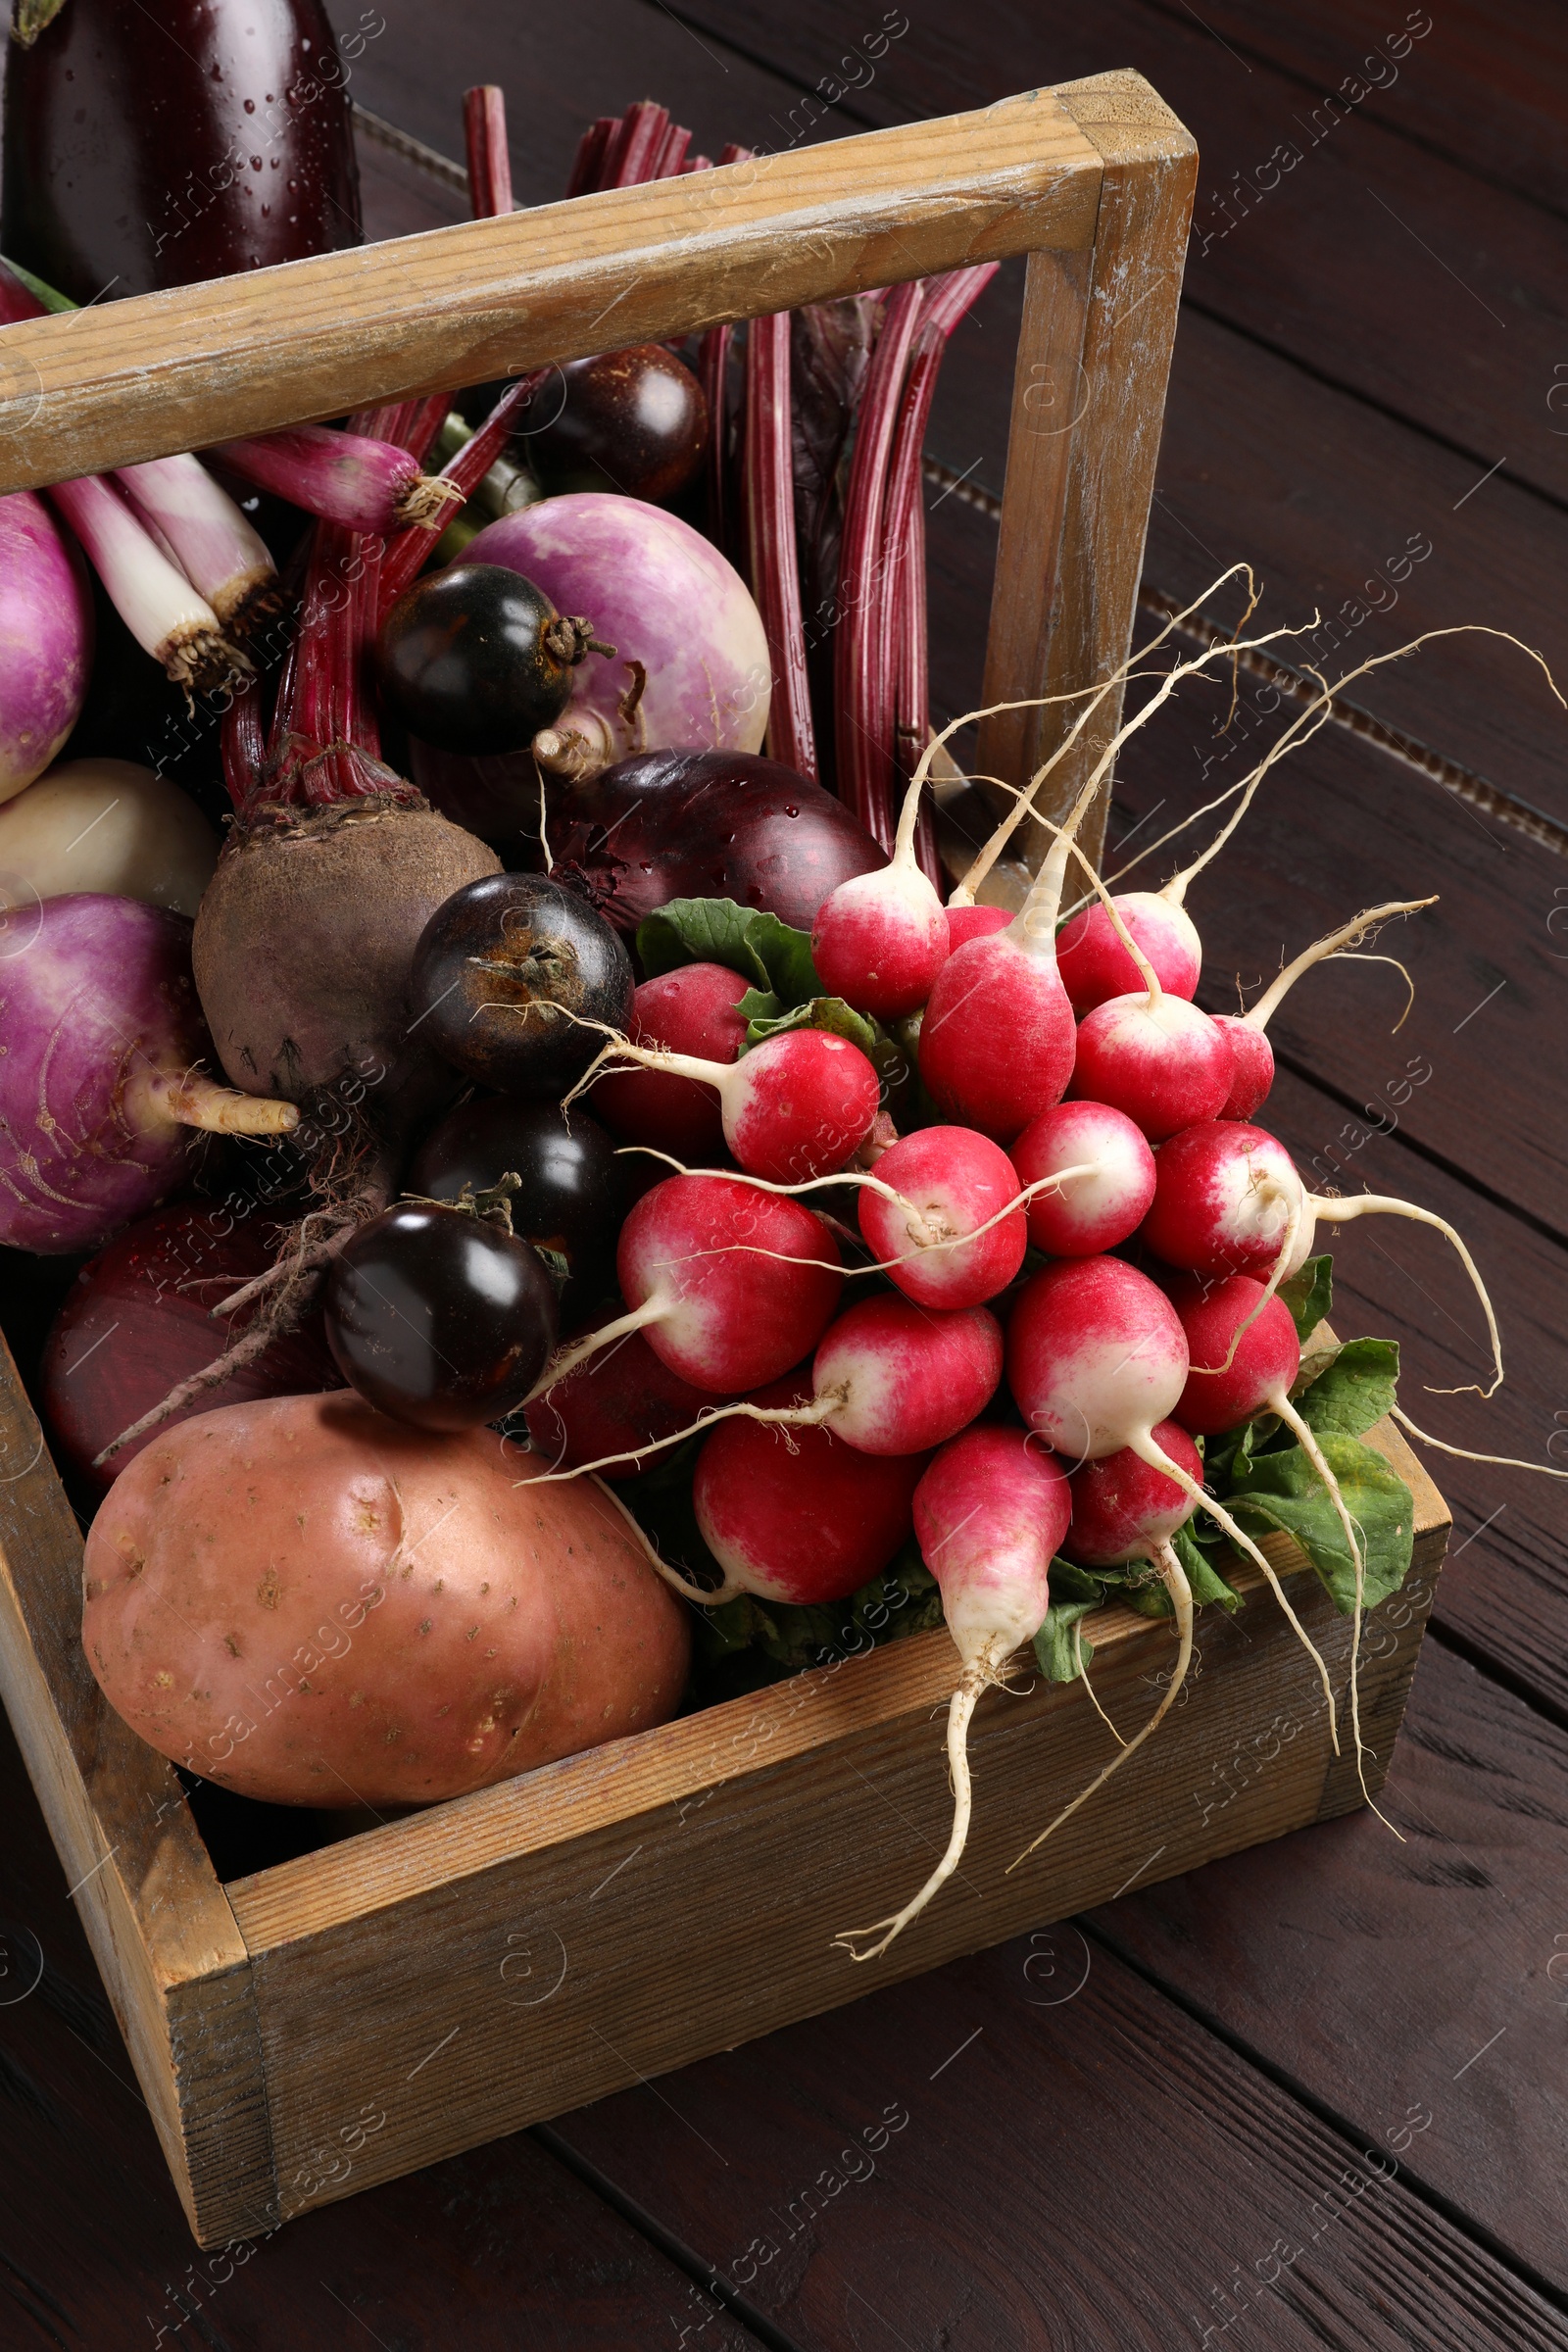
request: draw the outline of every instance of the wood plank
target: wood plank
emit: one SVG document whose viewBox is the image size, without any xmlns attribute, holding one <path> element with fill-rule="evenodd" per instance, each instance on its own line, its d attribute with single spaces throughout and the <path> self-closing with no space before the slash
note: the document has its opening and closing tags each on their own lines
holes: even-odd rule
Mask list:
<svg viewBox="0 0 1568 2352">
<path fill-rule="evenodd" d="M 16 1731 L 150 2106 L 171 2168 L 184 2187 L 189 2155 L 221 2154 L 193 2193 L 192 2225 L 211 2240 L 259 2223 L 271 2196 L 272 2170 L 248 1952 L 179 1790 L 173 1769 L 143 1744 L 109 1707 L 88 1668 L 80 1642 L 80 1534 L 47 1457 L 42 1433 L 24 1396 L 8 1350 L 0 1345 L 0 1459 L 13 1465 L 0 1486 L 0 1697 Z"/>
<path fill-rule="evenodd" d="M 600 2352 L 663 2341 L 671 2314 L 691 2308 L 684 2275 L 525 2135 L 378 2190 L 281 2232 L 248 2236 L 205 2257 L 198 2255 L 143 2107 L 16 1745 L 0 1719 L 0 2083 L 8 2118 L 0 2141 L 0 2341 L 14 2347 L 204 2343 L 218 2352 L 337 2352 L 364 2328 L 402 2352 L 446 2352 L 456 2311 L 471 2352 L 513 2352 L 520 2341 Z M 706 2351 L 750 2352 L 757 2340 L 738 2323 L 714 2321 L 702 2339 Z"/>
<path fill-rule="evenodd" d="M 1560 500 L 1568 495 L 1568 443 L 1544 402 L 1568 343 L 1568 224 L 1387 128 L 1362 105 L 1337 125 L 1291 75 L 1227 55 L 1192 12 L 1108 0 L 1089 12 L 1055 0 L 985 0 L 960 14 L 923 13 L 890 49 L 857 102 L 877 122 L 916 119 L 958 103 L 978 105 L 1029 80 L 1052 83 L 1134 64 L 1194 132 L 1202 160 L 1186 294 L 1323 376 L 1460 446 L 1482 470 L 1503 457 L 1509 472 Z M 745 0 L 693 0 L 684 14 L 703 38 L 728 40 L 812 87 L 853 21 L 841 0 L 809 0 L 771 20 L 761 40 Z M 1425 39 L 1413 44 L 1390 106 L 1422 75 Z M 1301 158 L 1295 166 L 1276 156 L 1292 146 Z"/>
<path fill-rule="evenodd" d="M 604 347 L 604 321 L 613 309 L 616 333 L 638 341 L 1047 244 L 1075 250 L 1092 236 L 1102 172 L 1097 151 L 1051 93 L 1036 92 L 966 117 L 844 140 L 712 172 L 608 193 L 96 308 L 0 329 L 0 492 L 434 387 L 477 381 Z"/>
<path fill-rule="evenodd" d="M 1383 46 L 1401 19 L 1375 0 L 1321 0 L 1308 12 L 1275 0 L 1217 0 L 1202 12 L 1206 26 L 1245 58 L 1265 59 L 1312 87 L 1314 94 L 1340 86 L 1348 71 L 1379 75 L 1381 83 L 1365 103 L 1368 116 L 1393 130 L 1435 146 L 1463 167 L 1501 183 L 1532 202 L 1568 214 L 1568 165 L 1560 131 L 1568 107 L 1568 24 L 1548 0 L 1521 0 L 1501 11 L 1483 0 L 1452 0 L 1436 13 L 1418 51 L 1401 67 Z"/>
<path fill-rule="evenodd" d="M 1430 1205 L 1461 1229 L 1487 1279 L 1502 1329 L 1508 1380 L 1493 1402 L 1429 1393 L 1468 1381 L 1486 1348 L 1481 1316 L 1463 1270 L 1436 1236 L 1396 1219 L 1361 1224 L 1325 1237 L 1334 1253 L 1338 1328 L 1395 1338 L 1402 1348 L 1401 1393 L 1414 1419 L 1452 1444 L 1524 1459 L 1561 1462 L 1562 1341 L 1560 1302 L 1568 1277 L 1568 1252 L 1408 1148 L 1399 1136 L 1373 1136 L 1351 1149 L 1367 1122 L 1347 1119 L 1345 1107 L 1290 1071 L 1281 1074 L 1262 1119 L 1308 1167 L 1315 1153 L 1340 1170 L 1343 1190 L 1371 1189 Z M 1453 1544 L 1437 1602 L 1436 1621 L 1568 1720 L 1568 1494 L 1562 1482 L 1431 1451 L 1422 1456 L 1441 1481 L 1456 1523 Z"/>
<path fill-rule="evenodd" d="M 1562 2291 L 1568 2283 L 1560 2190 L 1562 1978 L 1568 1971 L 1559 1893 L 1568 1868 L 1568 1736 L 1435 1643 L 1425 1645 L 1406 1727 L 1380 1800 L 1404 1843 L 1370 1815 L 1315 1831 L 1125 1900 L 1096 1918 L 1097 1931 L 1369 2140 L 1396 2150 L 1410 2177 L 1464 2211 L 1508 2255 Z"/>
<path fill-rule="evenodd" d="M 1405 2184 L 1383 2136 L 1341 2134 L 1205 2033 L 1108 1952 L 1071 1927 L 1044 1931 L 858 2006 L 697 2067 L 663 2086 L 671 2105 L 639 2088 L 564 2121 L 555 2134 L 622 2193 L 647 2203 L 807 2352 L 901 2344 L 973 2352 L 1112 2345 L 1125 2352 L 1251 2340 L 1276 2352 L 1439 2352 L 1568 2343 L 1561 2316 Z M 1300 1839 L 1272 1849 L 1287 1876 Z"/>
<path fill-rule="evenodd" d="M 1074 1816 L 1052 1845 L 1009 1876 L 1053 1793 L 1081 1787 L 1104 1759 L 1110 1740 L 1076 1688 L 988 1694 L 971 1731 L 977 1816 L 960 1874 L 884 1957 L 859 1971 L 831 1942 L 838 1930 L 898 1907 L 945 1844 L 951 1810 L 940 1729 L 932 1728 L 954 1680 L 950 1642 L 931 1634 L 849 1660 L 237 1883 L 227 1891 L 253 1956 L 280 2193 L 285 2214 L 355 2192 L 358 2187 L 843 2001 L 1116 1889 L 1156 1846 L 1161 1869 L 1185 1868 L 1210 1848 L 1185 1794 L 1195 1773 L 1282 1710 L 1301 1728 L 1286 1771 L 1225 1812 L 1219 1835 L 1238 1845 L 1360 1799 L 1330 1756 L 1315 1669 L 1266 1598 L 1239 1624 L 1204 1628 L 1205 1670 L 1154 1744 L 1130 1759 L 1115 1794 Z M 1109 1710 L 1136 1719 L 1170 1657 L 1170 1628 L 1115 1611 L 1106 1623 L 1096 1682 Z M 1388 1756 L 1423 1615 L 1410 1611 L 1367 1684 L 1363 1718 L 1373 1757 Z M 1312 1578 L 1299 1577 L 1296 1606 L 1343 1687 L 1350 1632 Z M 352 2176 L 330 2176 L 317 2152 L 335 2148 L 366 2097 L 388 2122 Z M 1442 1559 L 1441 1506 L 1412 1462 L 1423 1573 Z M 780 1879 L 778 1844 L 787 1819 L 809 1827 L 809 1879 Z"/>
<path fill-rule="evenodd" d="M 983 694 L 986 706 L 1073 692 L 1111 676 L 1126 659 L 1140 576 L 1198 158 L 1192 140 L 1159 99 L 1122 74 L 1072 83 L 1062 100 L 1105 161 L 1092 256 L 1082 272 L 1053 254 L 1031 256 L 1022 331 L 1018 337 L 1006 478 Z M 1021 787 L 1069 731 L 1078 710 L 1058 701 L 1034 711 L 1000 712 L 982 723 L 976 757 L 982 771 Z M 1120 723 L 1120 693 L 1108 697 L 1055 774 L 1041 812 L 1058 824 L 1073 807 Z M 1085 852 L 1098 858 L 1109 806 L 1108 782 L 1079 828 Z M 1043 857 L 1050 835 L 1032 827 L 1031 863 Z"/>
</svg>

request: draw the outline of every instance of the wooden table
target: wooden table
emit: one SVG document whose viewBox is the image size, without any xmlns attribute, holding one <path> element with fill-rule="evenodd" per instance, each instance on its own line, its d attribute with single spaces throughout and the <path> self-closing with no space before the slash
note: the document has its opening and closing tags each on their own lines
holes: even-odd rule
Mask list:
<svg viewBox="0 0 1568 2352">
<path fill-rule="evenodd" d="M 1381 1821 L 1365 1813 L 1258 1849 L 294 2224 L 276 2237 L 198 2265 L 56 1862 L 9 1740 L 0 1758 L 0 2345 L 112 2348 L 182 2340 L 228 2348 L 778 2347 L 793 2352 L 1341 2347 L 1567 2346 L 1568 1593 L 1559 1487 L 1446 1460 L 1456 1534 Z M 1204 162 L 1145 583 L 1152 609 L 1250 557 L 1275 622 L 1323 615 L 1311 644 L 1338 667 L 1457 618 L 1512 629 L 1568 675 L 1568 38 L 1544 0 L 1380 11 L 1361 0 L 1205 2 L 978 0 L 951 15 L 800 0 L 787 12 L 727 0 L 601 0 L 589 11 L 383 0 L 353 62 L 369 233 L 384 237 L 461 217 L 459 96 L 474 80 L 506 84 L 520 203 L 558 195 L 584 122 L 645 94 L 666 101 L 709 152 L 874 126 L 1124 64 L 1141 68 L 1198 135 Z M 1324 1181 L 1414 1197 L 1463 1225 L 1503 1315 L 1510 1378 L 1497 1401 L 1423 1396 L 1427 1425 L 1483 1450 L 1568 1458 L 1564 1171 L 1568 1092 L 1568 724 L 1528 662 L 1495 639 L 1466 637 L 1360 682 L 1355 712 L 1276 772 L 1234 846 L 1193 893 L 1216 1006 L 1362 903 L 1441 892 L 1441 904 L 1399 942 L 1419 995 L 1397 1036 L 1398 983 L 1376 966 L 1319 971 L 1281 1014 L 1271 1121 Z M 930 506 L 936 689 L 945 715 L 977 699 L 1019 277 L 1007 270 L 953 349 L 933 429 Z M 1486 1353 L 1473 1299 L 1435 1236 L 1391 1220 L 1342 1239 L 1338 1321 L 1404 1344 L 1407 1398 L 1474 1377 Z M 1140 739 L 1120 777 L 1111 836 L 1128 854 L 1239 775 L 1281 687 L 1245 672 L 1233 720 L 1222 693 L 1195 694 Z"/>
</svg>

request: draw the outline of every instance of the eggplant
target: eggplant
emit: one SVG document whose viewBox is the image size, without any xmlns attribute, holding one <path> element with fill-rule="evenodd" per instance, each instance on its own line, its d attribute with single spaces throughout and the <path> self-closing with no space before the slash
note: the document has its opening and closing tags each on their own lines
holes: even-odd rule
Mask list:
<svg viewBox="0 0 1568 2352">
<path fill-rule="evenodd" d="M 78 303 L 151 292 L 362 243 L 358 176 L 346 88 L 348 74 L 320 0 L 160 0 L 155 13 L 130 0 L 30 0 L 9 53 L 5 96 L 4 177 L 0 236 L 6 254 Z"/>
</svg>

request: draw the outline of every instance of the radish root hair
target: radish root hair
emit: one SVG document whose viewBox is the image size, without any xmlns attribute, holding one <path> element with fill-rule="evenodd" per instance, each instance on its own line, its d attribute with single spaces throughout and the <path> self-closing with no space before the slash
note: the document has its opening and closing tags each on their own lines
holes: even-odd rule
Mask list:
<svg viewBox="0 0 1568 2352">
<path fill-rule="evenodd" d="M 1239 1527 L 1233 1517 L 1179 1464 L 1166 1454 L 1150 1433 L 1141 1440 L 1133 1439 L 1133 1448 L 1142 1459 L 1175 1481 L 1200 1508 L 1207 1513 L 1233 1542 L 1260 1570 L 1298 1639 L 1316 1666 L 1327 1704 L 1331 1741 L 1336 1756 L 1340 1753 L 1337 1711 L 1327 1665 L 1298 1619 L 1285 1592 L 1279 1576 L 1256 1543 Z"/>
<path fill-rule="evenodd" d="M 1485 1389 L 1475 1382 L 1446 1389 L 1429 1388 L 1428 1394 L 1440 1395 L 1475 1394 L 1489 1400 L 1504 1381 L 1500 1334 L 1490 1297 L 1470 1251 L 1455 1228 L 1435 1212 L 1392 1197 L 1364 1193 L 1344 1199 L 1312 1197 L 1311 1203 L 1319 1222 L 1345 1223 L 1370 1213 L 1393 1213 L 1436 1229 L 1449 1241 L 1469 1276 L 1485 1314 L 1494 1359 L 1493 1379 Z"/>
<path fill-rule="evenodd" d="M 1514 1468 L 1558 1479 L 1568 1479 L 1568 1469 L 1551 1464 L 1477 1451 L 1450 1444 L 1421 1429 L 1396 1402 L 1391 1409 L 1391 1417 L 1421 1443 L 1456 1457 L 1482 1463 Z M 1432 1392 L 1440 1394 L 1467 1392 Z"/>
<path fill-rule="evenodd" d="M 1179 1643 L 1176 1664 L 1166 1689 L 1152 1716 L 1080 1794 L 1067 1804 L 1008 1867 L 1008 1876 L 1060 1828 L 1065 1821 L 1100 1790 L 1107 1781 L 1154 1732 L 1172 1707 L 1185 1680 L 1192 1655 L 1194 1632 L 1194 1608 L 1190 1587 L 1181 1563 L 1167 1541 L 1154 1545 L 1150 1556 L 1171 1598 Z"/>
</svg>

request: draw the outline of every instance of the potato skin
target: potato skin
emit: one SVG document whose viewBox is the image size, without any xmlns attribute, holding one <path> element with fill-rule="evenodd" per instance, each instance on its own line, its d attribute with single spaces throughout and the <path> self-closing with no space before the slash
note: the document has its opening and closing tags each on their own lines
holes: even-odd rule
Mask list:
<svg viewBox="0 0 1568 2352">
<path fill-rule="evenodd" d="M 527 1461 L 487 1430 L 438 1437 L 394 1423 L 349 1393 L 234 1403 L 172 1428 L 129 1463 L 103 1501 L 88 1539 L 84 1567 L 83 1645 L 106 1697 L 130 1726 L 167 1756 L 238 1792 L 274 1802 L 324 1806 L 428 1803 L 490 1784 L 672 1716 L 684 1690 L 690 1648 L 685 1609 L 653 1571 L 615 1506 L 590 1481 L 527 1488 Z"/>
</svg>

